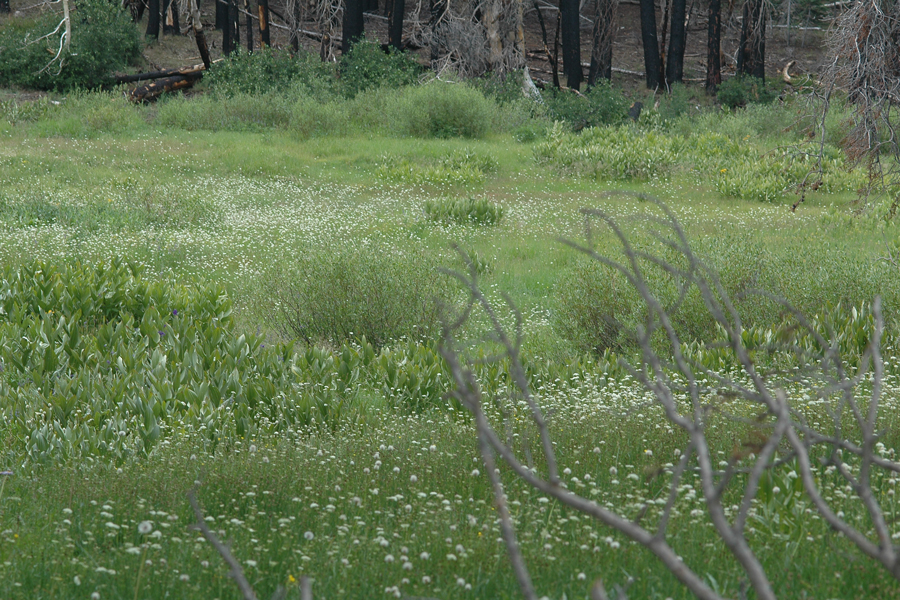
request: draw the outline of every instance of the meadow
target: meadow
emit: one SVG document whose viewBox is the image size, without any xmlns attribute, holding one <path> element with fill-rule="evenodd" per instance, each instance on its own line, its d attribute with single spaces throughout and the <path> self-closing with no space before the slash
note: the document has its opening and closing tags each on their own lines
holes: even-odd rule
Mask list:
<svg viewBox="0 0 900 600">
<path fill-rule="evenodd" d="M 298 599 L 300 577 L 311 577 L 315 598 L 518 598 L 471 419 L 449 395 L 450 375 L 437 347 L 442 317 L 463 307 L 468 295 L 444 270 L 465 270 L 461 249 L 497 307 L 508 297 L 523 319 L 523 363 L 549 421 L 566 482 L 573 489 L 636 518 L 664 505 L 667 477 L 686 439 L 620 363 L 638 356 L 630 332 L 645 314 L 626 282 L 560 241 L 586 241 L 612 257 L 621 250 L 608 230 L 588 226 L 581 207 L 611 214 L 641 248 L 665 256 L 666 249 L 645 217 L 659 213 L 649 196 L 666 203 L 737 303 L 749 332 L 765 340 L 790 318 L 768 299 L 743 292 L 758 287 L 774 292 L 841 334 L 841 349 L 852 359 L 865 351 L 873 296 L 883 297 L 886 320 L 881 456 L 895 457 L 900 366 L 894 353 L 900 295 L 896 266 L 885 260 L 900 244 L 889 201 L 855 202 L 865 175 L 849 170 L 840 151 L 841 111 L 830 122 L 821 183 L 796 209 L 792 185 L 810 169 L 802 98 L 730 111 L 694 104 L 684 89 L 631 121 L 574 131 L 554 110 L 453 81 L 367 91 L 321 103 L 310 90 L 265 96 L 240 89 L 134 107 L 112 93 L 76 93 L 33 102 L 8 99 L 0 107 L 0 468 L 11 471 L 0 480 L 0 575 L 4 598 L 238 598 L 226 566 L 195 529 L 186 493 L 195 488 L 210 527 L 228 541 L 262 599 L 281 588 Z M 540 597 L 587 598 L 594 579 L 626 585 L 632 598 L 684 598 L 690 596 L 647 550 L 536 491 L 500 469 L 522 546 Z M 790 462 L 772 469 L 754 503 L 749 538 L 781 598 L 891 597 L 900 585 L 812 512 Z M 742 575 L 711 526 L 693 474 L 679 488 L 670 542 L 715 591 L 732 598 L 742 593 Z M 479 381 L 488 394 L 501 398 L 511 387 L 507 360 L 494 358 L 483 315 L 474 314 L 461 331 Z M 719 335 L 700 298 L 689 295 L 672 318 L 701 363 L 728 370 L 728 358 L 706 348 Z M 723 461 L 747 434 L 747 423 L 723 413 L 711 418 L 708 436 Z M 813 422 L 831 419 L 827 403 L 796 382 L 785 384 L 794 407 Z M 822 472 L 824 493 L 857 523 L 867 518 L 835 474 Z M 524 411 L 514 407 L 498 418 L 524 453 L 537 446 Z M 874 482 L 890 523 L 898 516 L 893 474 Z M 660 297 L 672 300 L 679 291 L 662 275 L 651 282 Z M 513 328 L 517 313 L 504 307 L 501 320 Z"/>
</svg>

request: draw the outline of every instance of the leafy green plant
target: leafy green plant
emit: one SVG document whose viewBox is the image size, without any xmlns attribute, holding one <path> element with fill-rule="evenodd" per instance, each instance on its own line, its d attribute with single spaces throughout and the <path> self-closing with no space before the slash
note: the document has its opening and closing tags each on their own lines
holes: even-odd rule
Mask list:
<svg viewBox="0 0 900 600">
<path fill-rule="evenodd" d="M 745 106 L 751 103 L 759 103 L 764 104 L 772 102 L 778 97 L 777 92 L 766 86 L 764 81 L 750 76 L 735 76 L 725 80 L 718 86 L 717 98 L 722 105 L 731 109 Z"/>
<path fill-rule="evenodd" d="M 569 128 L 577 131 L 587 128 L 618 124 L 626 119 L 629 103 L 619 88 L 614 88 L 607 82 L 601 81 L 588 90 L 583 94 L 576 94 L 568 90 L 559 90 L 552 88 L 542 94 L 547 107 L 548 115 L 551 119 L 566 123 Z"/>
<path fill-rule="evenodd" d="M 426 84 L 405 89 L 392 111 L 400 134 L 418 137 L 448 138 L 452 137 L 481 138 L 492 130 L 494 120 L 497 114 L 497 105 L 480 92 L 464 83 L 435 80 Z"/>
<path fill-rule="evenodd" d="M 498 166 L 497 160 L 487 154 L 476 152 L 469 149 L 465 149 L 448 153 L 435 159 L 430 160 L 392 156 L 384 157 L 378 167 L 376 172 L 379 177 L 387 181 L 415 184 L 428 184 L 441 187 L 446 186 L 465 186 L 484 183 L 490 175 L 496 173 Z"/>
<path fill-rule="evenodd" d="M 350 51 L 341 58 L 338 69 L 342 94 L 351 99 L 361 92 L 370 88 L 383 87 L 397 88 L 414 84 L 421 73 L 421 68 L 414 58 L 407 54 L 391 48 L 385 52 L 377 42 L 365 40 L 355 42 Z"/>
<path fill-rule="evenodd" d="M 442 198 L 438 200 L 429 200 L 425 202 L 423 209 L 425 216 L 430 220 L 441 223 L 453 223 L 461 225 L 498 225 L 503 216 L 503 208 L 485 198 L 475 198 L 470 197 L 461 199 Z"/>
<path fill-rule="evenodd" d="M 61 28 L 54 32 L 61 15 L 49 13 L 35 20 L 13 18 L 0 31 L 0 63 L 5 66 L 0 72 L 0 84 L 20 86 L 33 89 L 67 91 L 77 88 L 97 88 L 111 82 L 111 73 L 132 63 L 140 57 L 141 44 L 137 28 L 121 5 L 100 0 L 80 0 L 74 4 L 71 14 L 72 37 L 69 50 L 62 53 L 62 62 L 50 63 L 60 47 Z M 28 43 L 24 40 L 36 40 L 48 34 L 42 41 Z"/>
<path fill-rule="evenodd" d="M 304 94 L 324 100 L 334 98 L 337 94 L 338 85 L 336 77 L 337 73 L 333 63 L 321 61 L 316 55 L 303 51 L 293 55 L 285 51 L 265 47 L 250 53 L 240 48 L 222 61 L 214 63 L 202 82 L 217 96 L 228 97 L 239 95 Z"/>
</svg>

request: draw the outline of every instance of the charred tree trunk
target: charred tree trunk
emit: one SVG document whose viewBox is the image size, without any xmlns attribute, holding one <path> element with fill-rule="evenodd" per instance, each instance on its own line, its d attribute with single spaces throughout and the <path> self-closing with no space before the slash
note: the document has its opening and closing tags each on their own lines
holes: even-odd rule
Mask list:
<svg viewBox="0 0 900 600">
<path fill-rule="evenodd" d="M 234 51 L 235 47 L 234 42 L 232 38 L 234 29 L 231 23 L 231 2 L 234 0 L 218 0 L 218 3 L 224 5 L 224 13 L 225 17 L 222 26 L 222 52 L 224 56 L 228 56 Z"/>
<path fill-rule="evenodd" d="M 593 30 L 591 59 L 587 83 L 588 87 L 594 86 L 599 76 L 611 81 L 612 67 L 612 45 L 615 28 L 615 0 L 595 0 L 595 22 Z"/>
<path fill-rule="evenodd" d="M 231 38 L 234 50 L 237 50 L 240 46 L 240 26 L 238 6 L 238 0 L 229 0 L 229 25 L 231 29 Z"/>
<path fill-rule="evenodd" d="M 441 44 L 441 31 L 446 13 L 448 9 L 448 0 L 431 0 L 430 7 L 430 14 L 429 29 L 431 32 L 431 38 L 430 59 L 432 70 L 437 70 Z"/>
<path fill-rule="evenodd" d="M 246 48 L 247 52 L 253 52 L 253 31 L 254 27 L 250 10 L 250 5 L 249 0 L 243 0 L 243 6 L 246 17 Z"/>
<path fill-rule="evenodd" d="M 228 26 L 228 5 L 227 0 L 215 0 L 215 29 L 221 30 L 225 32 Z M 224 40 L 223 42 L 223 52 L 224 50 Z"/>
<path fill-rule="evenodd" d="M 160 5 L 159 0 L 149 0 L 148 7 L 148 21 L 146 33 L 146 37 L 151 37 L 158 40 L 160 33 Z"/>
<path fill-rule="evenodd" d="M 668 87 L 675 83 L 683 83 L 683 76 L 684 56 L 686 44 L 686 29 L 685 25 L 686 11 L 686 0 L 672 0 L 671 34 L 666 65 L 666 83 Z"/>
<path fill-rule="evenodd" d="M 713 95 L 717 93 L 717 88 L 721 83 L 721 0 L 710 0 L 708 18 L 707 68 L 706 81 L 706 88 L 707 94 Z"/>
<path fill-rule="evenodd" d="M 345 54 L 349 52 L 352 44 L 359 40 L 364 34 L 363 3 L 364 0 L 345 0 L 345 4 L 342 27 L 342 53 Z"/>
<path fill-rule="evenodd" d="M 661 82 L 661 64 L 656 24 L 656 6 L 654 0 L 640 0 L 641 30 L 644 56 L 646 84 L 649 89 L 658 89 Z"/>
<path fill-rule="evenodd" d="M 377 13 L 379 8 L 378 0 L 363 0 L 363 8 L 364 12 L 370 12 Z"/>
<path fill-rule="evenodd" d="M 402 47 L 402 38 L 405 9 L 405 0 L 390 0 L 391 9 L 388 18 L 388 44 L 399 51 Z"/>
<path fill-rule="evenodd" d="M 737 73 L 741 75 L 750 75 L 761 79 L 765 78 L 765 39 L 766 13 L 763 0 L 749 0 L 744 4 L 742 26 L 737 61 Z"/>
<path fill-rule="evenodd" d="M 271 46 L 269 27 L 269 9 L 268 0 L 258 0 L 259 31 L 260 39 L 260 47 L 267 47 Z"/>
<path fill-rule="evenodd" d="M 300 49 L 300 33 L 302 16 L 301 11 L 301 4 L 300 0 L 293 0 L 292 6 L 293 14 L 293 22 L 291 34 L 291 44 L 295 53 L 298 53 Z"/>
<path fill-rule="evenodd" d="M 148 102 L 157 98 L 164 93 L 192 87 L 200 77 L 193 75 L 176 75 L 171 77 L 159 79 L 153 82 L 134 89 L 128 95 L 129 100 L 136 102 Z"/>
<path fill-rule="evenodd" d="M 11 12 L 11 9 L 9 0 L 0 0 L 0 13 L 7 13 L 7 14 Z"/>
<path fill-rule="evenodd" d="M 559 6 L 561 23 L 561 32 L 564 73 L 567 79 L 567 87 L 578 91 L 583 80 L 583 73 L 581 63 L 580 24 L 579 0 L 560 0 Z"/>
<path fill-rule="evenodd" d="M 176 0 L 164 0 L 162 14 L 163 12 L 163 19 L 162 30 L 163 34 L 178 34 L 180 31 L 178 15 L 178 4 Z"/>
</svg>

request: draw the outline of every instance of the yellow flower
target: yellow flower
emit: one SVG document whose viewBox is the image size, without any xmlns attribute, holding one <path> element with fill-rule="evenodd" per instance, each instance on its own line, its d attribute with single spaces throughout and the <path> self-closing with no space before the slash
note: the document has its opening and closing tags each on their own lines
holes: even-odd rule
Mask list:
<svg viewBox="0 0 900 600">
<path fill-rule="evenodd" d="M 723 174 L 727 172 L 727 168 L 722 168 L 719 172 Z"/>
<path fill-rule="evenodd" d="M 289 584 L 290 582 L 291 584 L 296 583 L 296 580 L 294 576 L 293 575 L 289 575 L 288 580 Z"/>
</svg>

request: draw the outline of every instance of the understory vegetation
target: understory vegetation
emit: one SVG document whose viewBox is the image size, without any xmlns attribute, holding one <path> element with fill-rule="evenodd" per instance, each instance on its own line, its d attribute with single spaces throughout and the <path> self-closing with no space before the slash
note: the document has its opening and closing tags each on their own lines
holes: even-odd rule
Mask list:
<svg viewBox="0 0 900 600">
<path fill-rule="evenodd" d="M 472 415 L 452 395 L 453 375 L 439 341 L 457 318 L 460 354 L 471 365 L 489 413 L 507 442 L 541 470 L 540 440 L 517 388 L 512 362 L 491 332 L 496 325 L 519 335 L 524 376 L 548 419 L 565 486 L 637 521 L 661 514 L 685 438 L 624 363 L 640 364 L 648 305 L 623 273 L 569 247 L 572 240 L 607 258 L 628 261 L 610 230 L 586 229 L 584 207 L 608 214 L 634 244 L 650 290 L 671 316 L 680 355 L 694 362 L 709 410 L 707 434 L 715 463 L 733 465 L 759 449 L 759 408 L 721 388 L 720 375 L 740 380 L 739 360 L 701 293 L 681 285 L 691 267 L 654 225 L 658 198 L 677 216 L 689 241 L 741 316 L 743 342 L 763 376 L 783 388 L 795 413 L 817 426 L 836 421 L 826 396 L 811 393 L 806 358 L 839 350 L 849 370 L 866 367 L 877 320 L 872 299 L 881 297 L 884 367 L 877 455 L 896 460 L 900 395 L 898 235 L 890 197 L 856 198 L 867 179 L 850 167 L 840 147 L 847 108 L 836 98 L 826 125 L 821 165 L 806 144 L 816 125 L 800 97 L 744 99 L 745 109 L 697 108 L 690 89 L 678 88 L 657 105 L 603 85 L 582 96 L 547 93 L 540 102 L 521 94 L 521 82 L 426 80 L 413 62 L 362 43 L 339 65 L 267 52 L 236 56 L 211 70 L 202 94 L 136 107 L 110 91 L 0 102 L 0 472 L 0 572 L 5 598 L 236 598 L 227 567 L 194 528 L 186 493 L 194 487 L 210 528 L 230 544 L 261 598 L 284 586 L 288 598 L 300 598 L 299 578 L 312 577 L 315 597 L 514 598 L 520 593 L 504 547 Z M 645 547 L 534 490 L 502 465 L 499 471 L 536 589 L 548 598 L 587 598 L 594 579 L 626 584 L 631 598 L 685 598 L 690 595 Z M 752 503 L 748 539 L 781 598 L 892 597 L 899 584 L 821 518 L 803 492 L 796 459 L 771 464 Z M 697 474 L 688 468 L 674 498 L 668 541 L 711 589 L 730 598 L 744 593 L 744 575 L 712 527 Z M 821 468 L 815 479 L 836 510 L 865 532 L 871 518 L 834 469 Z M 895 474 L 878 473 L 871 482 L 895 540 L 900 538 Z M 451 273 L 468 272 L 497 310 L 496 319 L 466 311 L 468 295 Z M 657 331 L 649 346 L 663 356 L 672 339 Z M 627 115 L 634 99 L 646 105 L 636 120 Z M 729 515 L 741 500 L 726 496 Z"/>
</svg>

